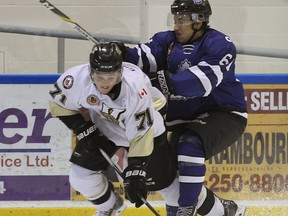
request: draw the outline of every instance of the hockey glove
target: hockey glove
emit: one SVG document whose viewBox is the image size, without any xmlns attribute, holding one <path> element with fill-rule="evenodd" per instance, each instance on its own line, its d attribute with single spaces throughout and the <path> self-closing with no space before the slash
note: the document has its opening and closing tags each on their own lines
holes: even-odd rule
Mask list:
<svg viewBox="0 0 288 216">
<path fill-rule="evenodd" d="M 135 203 L 135 207 L 138 208 L 144 204 L 140 197 L 143 197 L 145 200 L 147 197 L 147 192 L 148 194 L 146 183 L 146 172 L 141 165 L 137 166 L 138 165 L 129 166 L 128 164 L 128 166 L 124 171 L 124 184 L 125 198 L 129 200 L 131 203 Z"/>
<path fill-rule="evenodd" d="M 89 121 L 87 122 L 86 122 L 76 129 L 75 131 L 77 142 L 86 142 L 94 136 L 94 135 L 99 133 L 94 123 L 90 121 Z"/>
<path fill-rule="evenodd" d="M 161 70 L 161 71 L 154 72 L 150 72 L 148 75 L 153 86 L 160 90 L 164 95 L 168 95 L 173 94 L 173 89 L 170 80 L 170 76 L 168 71 Z"/>
<path fill-rule="evenodd" d="M 109 43 L 112 43 L 116 44 L 118 48 L 121 52 L 122 60 L 125 61 L 126 59 L 126 55 L 127 53 L 125 44 L 119 41 L 113 41 Z"/>
</svg>

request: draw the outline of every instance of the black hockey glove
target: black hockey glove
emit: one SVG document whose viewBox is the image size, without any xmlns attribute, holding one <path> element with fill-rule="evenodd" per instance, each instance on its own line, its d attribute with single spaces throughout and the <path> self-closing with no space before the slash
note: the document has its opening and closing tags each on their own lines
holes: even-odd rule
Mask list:
<svg viewBox="0 0 288 216">
<path fill-rule="evenodd" d="M 173 94 L 173 89 L 171 84 L 169 72 L 167 71 L 162 70 L 160 71 L 154 72 L 150 72 L 148 75 L 153 86 L 160 90 L 164 95 L 168 95 Z"/>
<path fill-rule="evenodd" d="M 128 166 L 124 171 L 124 184 L 125 198 L 129 200 L 131 203 L 135 203 L 135 207 L 138 208 L 144 204 L 144 202 L 139 198 L 142 197 L 145 199 L 147 198 L 147 192 L 148 194 L 146 183 L 146 172 L 143 165 L 137 165 L 133 164 L 135 165 L 128 165 Z"/>
<path fill-rule="evenodd" d="M 94 123 L 90 121 L 88 121 L 83 124 L 75 130 L 76 138 L 77 142 L 86 142 L 90 139 L 95 135 L 99 133 Z"/>
<path fill-rule="evenodd" d="M 112 43 L 116 44 L 120 51 L 121 51 L 121 55 L 124 62 L 126 59 L 126 55 L 127 53 L 125 44 L 119 41 L 111 41 L 113 42 L 109 42 Z"/>
</svg>

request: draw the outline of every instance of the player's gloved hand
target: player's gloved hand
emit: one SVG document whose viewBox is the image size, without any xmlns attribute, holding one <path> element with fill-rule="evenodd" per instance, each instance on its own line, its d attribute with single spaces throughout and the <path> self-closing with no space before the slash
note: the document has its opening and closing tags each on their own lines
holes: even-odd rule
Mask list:
<svg viewBox="0 0 288 216">
<path fill-rule="evenodd" d="M 135 207 L 138 208 L 144 204 L 144 203 L 139 196 L 143 197 L 145 200 L 147 197 L 147 192 L 148 194 L 146 183 L 146 173 L 142 165 L 128 165 L 128 166 L 124 171 L 124 184 L 125 198 L 129 200 L 131 203 L 135 203 Z"/>
<path fill-rule="evenodd" d="M 88 121 L 86 122 L 80 126 L 75 130 L 76 138 L 77 142 L 86 142 L 90 139 L 95 135 L 99 133 L 99 132 L 96 127 L 94 123 L 90 121 Z"/>
<path fill-rule="evenodd" d="M 171 84 L 169 72 L 164 70 L 160 70 L 162 71 L 152 72 L 151 71 L 148 75 L 153 86 L 160 90 L 164 95 L 168 95 L 173 94 L 173 89 Z"/>
<path fill-rule="evenodd" d="M 124 62 L 126 59 L 126 55 L 127 53 L 125 44 L 119 41 L 111 41 L 113 42 L 109 42 L 112 43 L 116 44 L 120 51 L 121 51 L 121 55 Z"/>
</svg>

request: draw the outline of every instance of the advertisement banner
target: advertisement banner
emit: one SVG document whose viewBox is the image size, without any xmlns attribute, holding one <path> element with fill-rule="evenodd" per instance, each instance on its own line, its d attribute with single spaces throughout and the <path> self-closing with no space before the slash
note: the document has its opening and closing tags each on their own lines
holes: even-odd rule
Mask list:
<svg viewBox="0 0 288 216">
<path fill-rule="evenodd" d="M 288 169 L 287 169 L 288 155 L 288 85 L 258 85 L 245 85 L 245 94 L 247 101 L 248 115 L 248 124 L 244 133 L 238 141 L 224 152 L 220 153 L 207 161 L 207 174 L 205 184 L 220 196 L 227 197 L 234 200 L 281 200 L 288 199 Z"/>
<path fill-rule="evenodd" d="M 0 77 L 0 95 L 1 99 L 0 108 L 0 201 L 25 200 L 85 200 L 79 193 L 71 189 L 68 178 L 70 164 L 69 160 L 74 139 L 71 133 L 59 119 L 51 117 L 48 105 L 48 93 L 52 84 L 59 75 L 49 77 L 38 80 L 39 76 L 34 75 L 29 77 L 24 76 L 15 83 L 15 77 L 11 77 L 12 84 L 7 84 Z M 239 140 L 225 151 L 206 161 L 207 169 L 205 184 L 214 191 L 217 195 L 234 200 L 288 200 L 288 171 L 287 167 L 288 159 L 288 77 L 274 79 L 274 76 L 264 76 L 264 80 L 257 75 L 253 77 L 247 76 L 244 82 L 244 86 L 249 115 L 247 128 Z M 118 181 L 115 172 L 110 168 L 106 174 L 113 180 L 117 191 L 123 196 L 123 185 Z M 154 192 L 149 195 L 148 200 L 162 200 L 161 195 Z M 262 84 L 264 81 L 272 84 Z"/>
<path fill-rule="evenodd" d="M 70 200 L 70 186 L 68 181 L 69 165 L 69 159 L 71 152 L 71 132 L 57 119 L 51 117 L 48 106 L 48 93 L 51 85 L 37 85 L 0 85 L 0 97 L 2 101 L 0 105 L 0 200 Z"/>
</svg>

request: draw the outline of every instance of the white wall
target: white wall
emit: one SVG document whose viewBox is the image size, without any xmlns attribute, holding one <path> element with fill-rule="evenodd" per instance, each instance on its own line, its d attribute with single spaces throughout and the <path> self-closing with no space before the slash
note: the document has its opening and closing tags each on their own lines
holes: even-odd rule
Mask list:
<svg viewBox="0 0 288 216">
<path fill-rule="evenodd" d="M 288 0 L 210 0 L 213 12 L 211 19 L 211 27 L 215 28 L 231 36 L 235 43 L 239 47 L 249 47 L 273 49 L 285 49 L 288 53 Z M 91 33 L 101 33 L 134 36 L 140 36 L 140 0 L 57 0 L 49 0 L 53 4 Z M 57 39 L 55 38 L 25 35 L 6 33 L 0 33 L 0 73 L 57 73 Z M 0 25 L 5 25 L 62 30 L 72 30 L 70 26 L 48 10 L 36 0 L 0 0 Z M 283 59 L 238 55 L 237 64 L 237 73 L 288 73 L 288 59 Z M 166 20 L 172 1 L 162 0 L 148 0 L 149 6 L 149 16 L 148 31 L 145 35 L 147 39 L 156 32 L 167 29 Z M 65 69 L 78 64 L 88 62 L 88 55 L 93 44 L 89 41 L 75 40 L 69 39 L 65 41 Z"/>
</svg>

